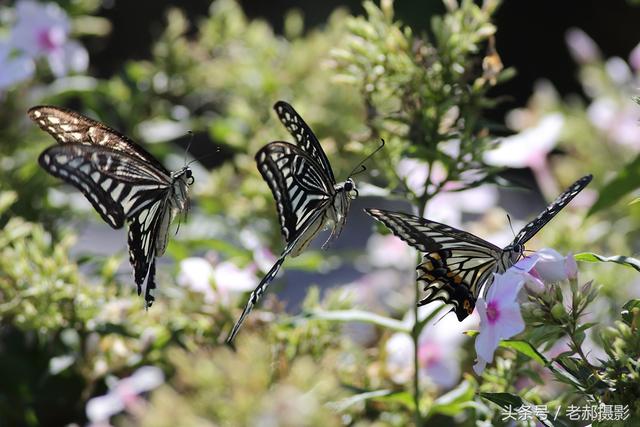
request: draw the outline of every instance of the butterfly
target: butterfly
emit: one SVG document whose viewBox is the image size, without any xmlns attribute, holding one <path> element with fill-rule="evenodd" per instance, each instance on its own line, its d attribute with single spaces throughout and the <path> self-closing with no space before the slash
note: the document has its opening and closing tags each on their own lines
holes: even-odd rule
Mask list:
<svg viewBox="0 0 640 427">
<path fill-rule="evenodd" d="M 424 253 L 422 261 L 417 267 L 417 280 L 425 293 L 418 305 L 424 305 L 439 299 L 451 305 L 460 322 L 473 312 L 477 298 L 483 285 L 489 286 L 493 279 L 493 273 L 502 273 L 517 262 L 523 255 L 525 243 L 530 239 L 577 195 L 592 179 L 592 175 L 586 175 L 573 184 L 532 221 L 522 228 L 510 245 L 502 249 L 495 245 L 469 233 L 444 224 L 407 214 L 377 209 L 364 209 L 367 213 L 382 223 L 397 236 L 420 251 Z"/>
<path fill-rule="evenodd" d="M 164 254 L 168 242 L 169 226 L 176 215 L 187 212 L 189 207 L 188 188 L 194 181 L 192 173 L 188 166 L 171 173 L 148 152 L 127 137 L 101 123 L 70 110 L 54 106 L 35 106 L 28 110 L 29 117 L 43 130 L 51 135 L 59 143 L 44 150 L 39 157 L 39 163 L 48 173 L 65 181 L 80 190 L 107 224 L 116 230 L 128 223 L 129 258 L 134 271 L 134 278 L 139 296 L 146 279 L 145 294 L 145 306 L 150 307 L 155 299 L 152 292 L 155 288 L 155 258 Z"/>
<path fill-rule="evenodd" d="M 270 283 L 276 276 L 287 255 L 297 257 L 322 229 L 331 228 L 331 233 L 323 247 L 339 236 L 345 224 L 351 201 L 357 198 L 358 191 L 352 178 L 358 168 L 365 169 L 363 163 L 384 146 L 384 142 L 352 171 L 346 181 L 337 183 L 330 164 L 317 138 L 302 118 L 290 104 L 279 100 L 273 107 L 283 125 L 296 140 L 296 144 L 278 141 L 269 143 L 257 152 L 255 157 L 258 169 L 271 191 L 275 200 L 282 234 L 286 245 L 279 258 L 251 294 L 241 315 L 235 324 L 226 341 L 232 343 L 246 317 L 264 293 Z"/>
</svg>

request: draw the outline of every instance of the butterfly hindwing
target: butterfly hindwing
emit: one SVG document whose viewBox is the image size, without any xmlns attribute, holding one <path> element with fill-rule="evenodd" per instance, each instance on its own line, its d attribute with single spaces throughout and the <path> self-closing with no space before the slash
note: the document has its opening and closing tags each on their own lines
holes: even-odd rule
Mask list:
<svg viewBox="0 0 640 427">
<path fill-rule="evenodd" d="M 436 300 L 441 300 L 454 306 L 459 319 L 467 316 L 473 309 L 477 297 L 483 284 L 495 269 L 502 252 L 500 248 L 467 232 L 433 221 L 411 215 L 377 209 L 364 209 L 367 213 L 384 224 L 397 236 L 424 254 L 422 262 L 417 268 L 418 276 L 417 280 L 422 286 L 424 294 L 420 302 L 420 306 Z"/>
<path fill-rule="evenodd" d="M 523 227 L 515 238 L 513 244 L 518 244 L 522 245 L 528 241 L 561 210 L 579 193 L 592 181 L 592 175 L 589 174 L 579 179 L 575 182 L 564 192 L 560 195 L 541 213 L 533 220 Z"/>
<path fill-rule="evenodd" d="M 240 316 L 226 340 L 227 343 L 232 343 L 240 329 L 245 319 L 249 314 L 265 292 L 269 285 L 277 275 L 286 257 L 296 248 L 300 246 L 300 241 L 306 237 L 307 233 L 307 229 L 314 226 L 321 218 L 324 213 L 323 211 L 316 211 L 309 219 L 307 224 L 302 228 L 300 233 L 293 241 L 289 242 L 281 254 L 269 271 L 250 295 L 248 300 Z"/>
</svg>

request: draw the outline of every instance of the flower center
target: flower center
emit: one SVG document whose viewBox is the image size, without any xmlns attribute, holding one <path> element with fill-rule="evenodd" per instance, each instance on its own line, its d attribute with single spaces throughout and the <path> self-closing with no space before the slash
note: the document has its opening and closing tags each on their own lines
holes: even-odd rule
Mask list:
<svg viewBox="0 0 640 427">
<path fill-rule="evenodd" d="M 442 352 L 440 346 L 433 342 L 429 342 L 420 343 L 418 350 L 418 358 L 420 366 L 428 369 L 438 363 L 442 358 Z"/>
<path fill-rule="evenodd" d="M 54 27 L 55 28 L 45 28 L 38 31 L 37 36 L 37 41 L 40 48 L 45 51 L 50 52 L 60 47 L 64 43 L 65 35 L 63 29 Z"/>
<path fill-rule="evenodd" d="M 500 316 L 500 312 L 499 307 L 496 301 L 489 301 L 487 305 L 487 307 L 486 312 L 489 323 L 494 324 L 496 323 Z"/>
</svg>

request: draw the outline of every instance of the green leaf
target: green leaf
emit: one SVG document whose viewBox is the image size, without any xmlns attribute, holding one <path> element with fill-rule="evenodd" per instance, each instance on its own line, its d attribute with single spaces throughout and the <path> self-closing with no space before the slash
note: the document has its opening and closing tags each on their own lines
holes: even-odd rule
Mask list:
<svg viewBox="0 0 640 427">
<path fill-rule="evenodd" d="M 337 310 L 333 311 L 315 310 L 305 314 L 305 318 L 342 322 L 359 322 L 375 324 L 375 325 L 392 330 L 401 332 L 410 333 L 411 329 L 410 326 L 401 321 L 361 310 Z"/>
<path fill-rule="evenodd" d="M 632 299 L 623 305 L 623 309 L 621 313 L 622 320 L 627 324 L 631 326 L 634 316 L 633 309 L 636 308 L 640 309 L 640 299 Z"/>
<path fill-rule="evenodd" d="M 592 206 L 587 214 L 589 216 L 613 205 L 623 197 L 639 187 L 640 179 L 640 155 L 629 163 L 623 166 L 616 176 L 602 188 L 600 189 L 598 198 Z"/>
<path fill-rule="evenodd" d="M 640 260 L 630 257 L 619 255 L 615 256 L 607 257 L 593 253 L 587 252 L 576 254 L 575 253 L 574 258 L 578 261 L 595 263 L 596 262 L 611 262 L 623 265 L 634 269 L 640 272 Z"/>
<path fill-rule="evenodd" d="M 463 381 L 454 389 L 436 399 L 429 409 L 427 416 L 431 416 L 437 414 L 442 414 L 451 416 L 459 414 L 463 410 L 469 407 L 473 407 L 477 404 L 473 400 L 475 393 L 475 388 L 467 381 Z"/>
<path fill-rule="evenodd" d="M 519 396 L 509 393 L 493 393 L 483 392 L 478 395 L 496 404 L 501 407 L 506 409 L 511 408 L 518 408 L 523 405 L 523 400 Z"/>
<path fill-rule="evenodd" d="M 500 347 L 513 349 L 522 354 L 535 361 L 541 365 L 544 366 L 548 365 L 549 361 L 536 349 L 529 343 L 525 341 L 521 340 L 502 340 L 500 343 Z"/>
</svg>

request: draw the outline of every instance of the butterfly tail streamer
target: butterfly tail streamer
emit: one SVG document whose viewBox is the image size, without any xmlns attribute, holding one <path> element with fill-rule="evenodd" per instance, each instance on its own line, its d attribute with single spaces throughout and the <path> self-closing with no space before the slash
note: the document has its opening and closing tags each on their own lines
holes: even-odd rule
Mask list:
<svg viewBox="0 0 640 427">
<path fill-rule="evenodd" d="M 231 345 L 239 331 L 245 319 L 250 313 L 265 292 L 270 283 L 276 276 L 290 250 L 288 247 L 287 250 L 284 251 L 259 284 L 251 294 L 239 318 L 236 322 L 226 340 L 226 343 Z"/>
</svg>

